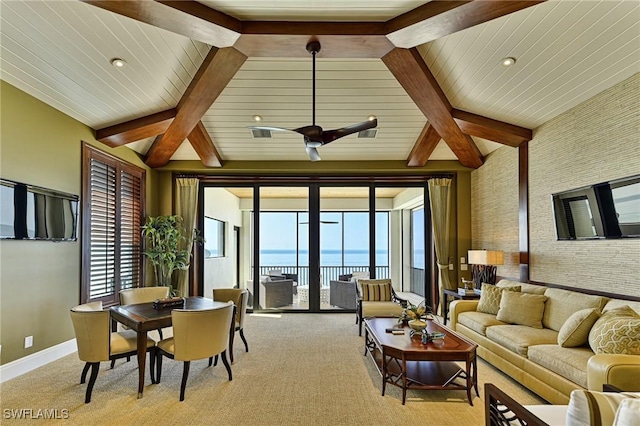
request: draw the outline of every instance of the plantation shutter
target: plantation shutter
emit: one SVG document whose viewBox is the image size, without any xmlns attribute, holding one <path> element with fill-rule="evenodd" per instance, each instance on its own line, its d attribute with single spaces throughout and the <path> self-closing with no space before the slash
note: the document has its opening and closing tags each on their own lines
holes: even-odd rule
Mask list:
<svg viewBox="0 0 640 426">
<path fill-rule="evenodd" d="M 141 272 L 141 225 L 144 215 L 144 170 L 95 149 L 85 144 L 83 148 L 83 194 L 85 211 L 83 215 L 83 240 L 82 303 L 102 301 L 105 306 L 117 304 L 119 290 L 127 288 L 138 287 L 142 281 Z"/>
</svg>

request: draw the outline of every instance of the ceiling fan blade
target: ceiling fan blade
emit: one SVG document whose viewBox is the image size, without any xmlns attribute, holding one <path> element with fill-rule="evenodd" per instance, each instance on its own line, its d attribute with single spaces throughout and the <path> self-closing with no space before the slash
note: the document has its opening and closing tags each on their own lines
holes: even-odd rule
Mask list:
<svg viewBox="0 0 640 426">
<path fill-rule="evenodd" d="M 371 129 L 377 127 L 377 119 L 373 119 L 360 123 L 333 130 L 324 131 L 322 135 L 322 140 L 323 144 L 326 144 L 336 140 L 342 137 L 365 130 Z"/>
<path fill-rule="evenodd" d="M 251 129 L 260 130 L 279 131 L 297 132 L 296 131 L 296 130 L 278 127 L 268 126 L 247 126 L 247 128 Z"/>
<path fill-rule="evenodd" d="M 316 148 L 311 147 L 307 146 L 306 149 L 307 153 L 309 157 L 312 162 L 320 161 L 321 159 L 318 152 Z"/>
</svg>

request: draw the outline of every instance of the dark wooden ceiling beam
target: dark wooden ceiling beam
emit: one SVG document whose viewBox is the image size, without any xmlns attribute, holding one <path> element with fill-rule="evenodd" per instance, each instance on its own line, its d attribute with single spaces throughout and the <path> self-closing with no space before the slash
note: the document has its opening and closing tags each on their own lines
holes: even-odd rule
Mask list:
<svg viewBox="0 0 640 426">
<path fill-rule="evenodd" d="M 160 1 L 138 0 L 111 1 L 106 0 L 80 0 L 86 3 L 181 35 L 218 47 L 232 47 L 239 37 L 242 24 L 239 20 L 210 8 L 196 1 L 189 0 L 179 1 Z"/>
<path fill-rule="evenodd" d="M 200 121 L 187 137 L 192 146 L 200 158 L 203 164 L 208 167 L 222 167 L 222 160 L 218 152 L 203 123 Z"/>
<path fill-rule="evenodd" d="M 112 126 L 96 130 L 95 135 L 97 140 L 112 147 L 121 146 L 133 142 L 165 133 L 165 132 L 175 117 L 177 112 L 175 108 L 122 123 Z"/>
<path fill-rule="evenodd" d="M 173 154 L 192 131 L 248 57 L 233 48 L 218 49 L 213 46 L 176 107 L 177 111 L 176 117 L 168 128 L 164 135 L 156 139 L 147 153 L 146 164 L 152 167 L 161 167 L 167 164 Z"/>
<path fill-rule="evenodd" d="M 453 109 L 441 88 L 416 49 L 404 49 L 396 48 L 382 58 L 382 60 L 440 136 L 446 142 L 462 164 L 467 167 L 476 168 L 480 167 L 483 163 L 482 155 L 478 148 L 470 137 L 462 132 L 456 123 L 451 113 Z"/>
<path fill-rule="evenodd" d="M 475 114 L 461 110 L 453 109 L 452 116 L 462 131 L 466 134 L 497 142 L 508 146 L 517 147 L 521 144 L 532 139 L 532 130 Z"/>
<path fill-rule="evenodd" d="M 515 0 L 499 1 L 478 0 L 472 1 L 461 1 L 433 0 L 408 12 L 386 22 L 387 37 L 396 47 L 411 48 L 497 18 L 535 5 L 547 1 L 519 1 Z"/>
<path fill-rule="evenodd" d="M 428 122 L 423 129 L 414 146 L 408 158 L 407 165 L 409 167 L 421 167 L 425 165 L 441 139 L 440 135 L 437 132 Z"/>
</svg>

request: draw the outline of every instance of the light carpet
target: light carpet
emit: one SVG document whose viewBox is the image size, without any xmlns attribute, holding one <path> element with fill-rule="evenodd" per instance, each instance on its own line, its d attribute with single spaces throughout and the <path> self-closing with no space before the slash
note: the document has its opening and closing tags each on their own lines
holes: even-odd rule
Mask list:
<svg viewBox="0 0 640 426">
<path fill-rule="evenodd" d="M 465 391 L 408 391 L 406 405 L 401 405 L 401 389 L 387 384 L 386 395 L 381 397 L 381 377 L 370 358 L 364 356 L 364 337 L 358 337 L 353 314 L 298 314 L 264 315 L 256 314 L 247 316 L 244 328 L 251 352 L 245 353 L 243 344 L 237 334 L 234 348 L 233 381 L 228 381 L 227 372 L 220 361 L 216 367 L 207 367 L 207 360 L 192 362 L 184 403 L 178 400 L 183 363 L 164 358 L 161 384 L 152 385 L 148 375 L 143 399 L 137 399 L 137 361 L 118 360 L 114 369 L 109 370 L 109 363 L 103 363 L 94 389 L 91 403 L 84 404 L 85 385 L 78 384 L 83 363 L 73 354 L 3 384 L 0 390 L 3 425 L 26 421 L 7 418 L 7 410 L 31 409 L 35 414 L 39 410 L 68 410 L 68 420 L 37 420 L 40 424 L 57 423 L 85 425 L 115 424 L 120 425 L 205 425 L 405 425 L 409 423 L 436 425 L 484 425 L 483 385 L 490 381 L 523 404 L 542 404 L 541 399 L 480 359 L 478 364 L 480 397 L 473 397 L 473 407 L 468 404 Z"/>
</svg>

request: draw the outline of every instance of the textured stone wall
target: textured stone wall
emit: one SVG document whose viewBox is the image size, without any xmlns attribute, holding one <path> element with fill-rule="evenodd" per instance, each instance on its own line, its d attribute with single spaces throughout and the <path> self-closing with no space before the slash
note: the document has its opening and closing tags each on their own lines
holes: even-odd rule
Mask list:
<svg viewBox="0 0 640 426">
<path fill-rule="evenodd" d="M 561 241 L 556 240 L 551 194 L 597 183 L 640 174 L 640 73 L 588 100 L 535 129 L 533 139 L 529 145 L 530 275 L 531 280 L 607 292 L 640 296 L 640 239 Z M 472 227 L 474 248 L 501 248 L 506 251 L 514 247 L 517 252 L 518 201 L 517 196 L 517 150 L 505 146 L 492 154 L 485 165 L 472 173 Z M 507 265 L 497 271 L 501 275 L 518 277 L 517 272 Z M 488 175 L 498 173 L 505 181 Z M 499 241 L 503 247 L 492 246 Z"/>
<path fill-rule="evenodd" d="M 472 172 L 471 191 L 472 249 L 503 250 L 504 254 L 504 265 L 498 267 L 497 275 L 505 277 L 519 278 L 519 253 L 518 159 L 518 148 L 505 147 L 497 150 L 490 154 L 481 168 Z"/>
</svg>

